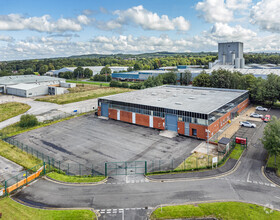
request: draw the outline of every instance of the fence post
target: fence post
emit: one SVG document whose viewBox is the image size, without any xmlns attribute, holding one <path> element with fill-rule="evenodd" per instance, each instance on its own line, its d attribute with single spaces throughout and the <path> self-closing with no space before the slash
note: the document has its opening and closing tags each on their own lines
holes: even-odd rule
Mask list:
<svg viewBox="0 0 280 220">
<path fill-rule="evenodd" d="M 59 163 L 59 173 L 61 173 L 60 166 L 60 160 Z"/>
<path fill-rule="evenodd" d="M 198 158 L 196 156 L 196 170 L 198 167 Z"/>
<path fill-rule="evenodd" d="M 26 169 L 26 186 L 27 184 L 28 176 L 27 171 Z"/>
<path fill-rule="evenodd" d="M 107 163 L 105 163 L 105 177 L 107 177 Z"/>
<path fill-rule="evenodd" d="M 174 160 L 172 158 L 172 171 L 174 168 Z"/>
<path fill-rule="evenodd" d="M 68 165 L 67 175 L 69 175 L 69 162 Z"/>
<path fill-rule="evenodd" d="M 7 196 L 8 195 L 7 190 L 7 181 L 5 179 L 5 196 Z"/>
<path fill-rule="evenodd" d="M 125 162 L 125 175 L 127 175 L 127 162 Z"/>
<path fill-rule="evenodd" d="M 81 177 L 81 164 L 79 162 L 79 173 Z"/>
<path fill-rule="evenodd" d="M 43 163 L 43 170 L 44 176 L 46 174 L 45 163 L 44 161 Z"/>
<path fill-rule="evenodd" d="M 145 161 L 145 174 L 147 174 L 147 161 Z"/>
</svg>

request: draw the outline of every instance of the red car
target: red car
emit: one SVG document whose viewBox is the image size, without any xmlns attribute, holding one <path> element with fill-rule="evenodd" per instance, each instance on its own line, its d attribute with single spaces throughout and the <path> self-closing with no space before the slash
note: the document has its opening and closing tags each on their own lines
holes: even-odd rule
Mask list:
<svg viewBox="0 0 280 220">
<path fill-rule="evenodd" d="M 271 118 L 271 116 L 269 115 L 264 115 L 266 116 L 261 119 L 265 122 L 269 122 Z"/>
</svg>

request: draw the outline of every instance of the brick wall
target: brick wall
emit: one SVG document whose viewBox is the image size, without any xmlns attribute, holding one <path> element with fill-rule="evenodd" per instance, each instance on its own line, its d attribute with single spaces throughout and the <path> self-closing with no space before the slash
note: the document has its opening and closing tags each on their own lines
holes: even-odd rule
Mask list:
<svg viewBox="0 0 280 220">
<path fill-rule="evenodd" d="M 149 115 L 137 114 L 136 115 L 136 124 L 144 126 L 149 127 Z"/>
<path fill-rule="evenodd" d="M 122 111 L 120 111 L 120 120 L 126 122 L 132 123 L 132 112 Z"/>
<path fill-rule="evenodd" d="M 242 103 L 241 102 L 238 106 L 238 110 L 239 108 L 238 113 L 239 113 L 243 111 L 247 106 L 248 108 L 249 103 L 249 99 L 244 100 Z"/>
<path fill-rule="evenodd" d="M 164 130 L 165 128 L 165 119 L 163 118 L 157 117 L 153 117 L 153 127 L 157 129 Z"/>
<path fill-rule="evenodd" d="M 184 135 L 185 133 L 185 122 L 179 121 L 178 122 L 178 127 L 177 132 L 180 134 Z"/>
<path fill-rule="evenodd" d="M 98 106 L 98 116 L 101 116 L 101 108 L 102 107 Z"/>
<path fill-rule="evenodd" d="M 109 118 L 117 120 L 117 110 L 115 109 L 109 109 Z"/>
<path fill-rule="evenodd" d="M 206 134 L 205 130 L 207 127 L 207 126 L 195 124 L 191 124 L 190 122 L 189 126 L 190 130 L 190 136 L 193 136 L 192 130 L 192 129 L 196 129 L 197 131 L 197 136 L 194 136 L 195 137 L 203 139 L 207 139 L 207 132 Z"/>
</svg>

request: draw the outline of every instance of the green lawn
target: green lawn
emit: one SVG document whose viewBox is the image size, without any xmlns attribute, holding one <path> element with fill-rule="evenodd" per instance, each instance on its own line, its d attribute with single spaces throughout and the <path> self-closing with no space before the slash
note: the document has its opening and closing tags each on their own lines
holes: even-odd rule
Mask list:
<svg viewBox="0 0 280 220">
<path fill-rule="evenodd" d="M 274 168 L 276 168 L 277 171 L 276 172 L 279 177 L 280 177 L 280 156 L 279 154 L 276 158 L 276 166 L 275 163 L 275 159 L 274 155 L 271 155 L 268 160 L 267 163 L 267 167 Z"/>
<path fill-rule="evenodd" d="M 218 219 L 228 220 L 232 220 L 263 219 L 280 219 L 280 212 L 276 211 L 271 211 L 270 209 L 260 206 L 252 204 L 237 202 L 218 202 L 214 203 L 204 203 L 196 205 L 187 205 L 169 206 L 156 209 L 151 215 L 151 219 L 174 219 L 191 218 L 195 218 L 214 217 Z"/>
<path fill-rule="evenodd" d="M 9 103 L 0 104 L 0 122 L 4 121 L 8 119 L 24 113 L 30 109 L 30 106 L 26 104 L 22 103 L 13 102 L 9 102 Z"/>
<path fill-rule="evenodd" d="M 73 88 L 69 89 L 70 93 L 59 95 L 52 96 L 48 96 L 41 98 L 35 100 L 37 101 L 41 101 L 55 103 L 60 104 L 64 104 L 82 101 L 110 95 L 127 92 L 132 90 L 124 88 L 101 87 L 91 85 L 93 86 L 88 86 Z"/>
<path fill-rule="evenodd" d="M 229 157 L 230 158 L 238 160 L 239 159 L 241 155 L 244 150 L 243 146 L 242 148 L 240 144 L 236 144 L 235 148 L 234 148 Z"/>
<path fill-rule="evenodd" d="M 24 220 L 38 220 L 36 219 L 45 220 L 55 219 L 59 220 L 61 219 L 74 220 L 84 220 L 96 219 L 96 217 L 95 213 L 89 210 L 49 210 L 37 209 L 25 206 L 18 203 L 9 198 L 4 198 L 0 200 L 0 213 L 2 213 L 2 217 L 1 220 L 19 220 L 17 219 Z"/>
<path fill-rule="evenodd" d="M 109 88 L 110 83 L 108 82 L 102 82 L 88 81 L 80 81 L 70 80 L 66 80 L 66 82 L 70 83 L 85 84 L 97 85 L 102 86 L 108 86 Z"/>
<path fill-rule="evenodd" d="M 75 183 L 90 183 L 97 182 L 101 181 L 105 179 L 105 176 L 100 176 L 88 177 L 70 176 L 62 174 L 56 172 L 52 172 L 48 174 L 47 175 L 47 176 L 53 179 L 64 182 Z"/>
</svg>

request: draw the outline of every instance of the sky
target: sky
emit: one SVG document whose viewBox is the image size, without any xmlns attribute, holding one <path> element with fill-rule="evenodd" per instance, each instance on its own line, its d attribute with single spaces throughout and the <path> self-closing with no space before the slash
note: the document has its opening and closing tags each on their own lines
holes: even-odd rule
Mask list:
<svg viewBox="0 0 280 220">
<path fill-rule="evenodd" d="M 13 60 L 64 57 L 73 55 L 96 54 L 114 54 L 118 53 L 135 54 L 146 52 L 157 52 L 161 51 L 178 52 L 186 52 L 217 51 L 218 42 L 238 41 L 243 42 L 245 52 L 280 52 L 280 0 L 153 0 L 79 0 L 44 0 L 38 1 L 32 0 L 0 0 L 0 60 Z"/>
</svg>

